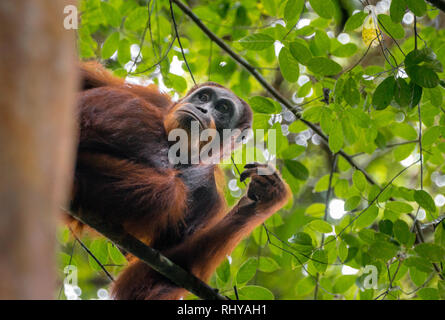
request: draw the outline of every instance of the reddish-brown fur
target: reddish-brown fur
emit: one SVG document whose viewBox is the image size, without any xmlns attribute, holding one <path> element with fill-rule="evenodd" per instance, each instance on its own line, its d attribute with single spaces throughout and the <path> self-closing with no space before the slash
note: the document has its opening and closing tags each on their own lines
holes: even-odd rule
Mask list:
<svg viewBox="0 0 445 320">
<path fill-rule="evenodd" d="M 288 188 L 276 172 L 267 177 L 257 175 L 250 169 L 249 175 L 252 179 L 247 193 L 228 214 L 218 181 L 224 181 L 218 167 L 209 165 L 195 165 L 185 169 L 175 169 L 168 163 L 167 154 L 168 146 L 166 126 L 174 126 L 172 115 L 173 104 L 167 95 L 161 94 L 155 86 L 145 87 L 125 84 L 123 80 L 113 76 L 96 63 L 82 64 L 83 89 L 79 94 L 79 143 L 72 203 L 72 210 L 83 210 L 102 218 L 123 225 L 128 232 L 136 236 L 206 282 L 219 264 L 247 234 L 285 204 L 290 193 Z M 178 287 L 136 258 L 132 260 L 113 285 L 113 296 L 118 299 L 178 299 L 186 294 L 185 290 Z M 252 116 L 249 106 L 243 102 L 246 109 L 239 125 L 240 130 L 250 127 Z M 211 86 L 221 86 L 207 83 Z"/>
</svg>

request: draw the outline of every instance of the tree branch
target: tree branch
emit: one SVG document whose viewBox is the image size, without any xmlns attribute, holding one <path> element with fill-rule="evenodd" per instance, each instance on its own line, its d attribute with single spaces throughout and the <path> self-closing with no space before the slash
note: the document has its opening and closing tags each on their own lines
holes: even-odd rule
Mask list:
<svg viewBox="0 0 445 320">
<path fill-rule="evenodd" d="M 445 12 L 445 0 L 428 0 L 429 3 L 433 6 L 439 9 L 443 12 Z"/>
<path fill-rule="evenodd" d="M 269 83 L 266 80 L 249 62 L 235 52 L 221 39 L 205 26 L 199 18 L 193 13 L 191 9 L 184 4 L 179 0 L 172 0 L 203 32 L 223 50 L 248 71 L 264 88 L 273 97 L 295 115 L 296 119 L 301 121 L 319 135 L 326 144 L 328 142 L 328 138 L 318 126 L 304 119 L 294 105 Z M 342 150 L 337 153 L 344 158 L 352 167 L 362 172 L 370 183 L 378 186 L 375 180 L 363 169 L 356 164 L 351 156 L 347 154 Z"/>
<path fill-rule="evenodd" d="M 98 219 L 92 215 L 84 214 L 80 214 L 76 212 L 69 212 L 69 214 L 85 224 L 93 228 L 115 243 L 117 245 L 146 263 L 153 269 L 167 278 L 177 285 L 186 289 L 195 295 L 203 299 L 210 300 L 226 300 L 226 297 L 220 295 L 216 289 L 212 288 L 192 274 L 180 267 L 156 250 L 151 248 L 131 235 L 125 232 L 121 226 L 114 225 L 109 222 Z"/>
</svg>

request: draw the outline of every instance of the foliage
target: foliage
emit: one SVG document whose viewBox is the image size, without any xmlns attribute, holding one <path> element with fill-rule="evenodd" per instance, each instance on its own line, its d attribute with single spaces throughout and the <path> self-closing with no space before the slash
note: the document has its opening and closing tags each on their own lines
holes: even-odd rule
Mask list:
<svg viewBox="0 0 445 320">
<path fill-rule="evenodd" d="M 239 65 L 213 42 L 173 4 L 181 42 L 192 73 L 198 82 L 216 81 L 230 88 L 254 108 L 254 129 L 277 129 L 277 165 L 294 194 L 293 200 L 238 246 L 229 259 L 223 262 L 211 280 L 211 285 L 235 299 L 234 285 L 240 299 L 445 299 L 443 262 L 445 258 L 445 225 L 443 212 L 444 198 L 445 111 L 442 107 L 444 90 L 445 31 L 437 27 L 445 15 L 423 0 L 394 0 L 378 16 L 379 30 L 384 34 L 368 46 L 364 44 L 360 29 L 367 15 L 360 1 L 314 0 L 193 1 L 193 11 L 206 26 L 240 55 L 300 111 L 304 122 L 297 119 L 294 113 L 273 99 L 248 70 Z M 178 60 L 183 60 L 175 35 L 168 1 L 82 0 L 80 4 L 81 27 L 78 31 L 78 48 L 81 59 L 99 59 L 118 75 L 132 81 L 151 80 L 170 93 L 183 95 L 193 84 L 184 63 L 178 68 Z M 86 298 L 95 297 L 95 291 L 107 281 L 98 265 L 77 246 L 73 260 L 78 265 L 80 285 Z M 106 240 L 86 240 L 86 244 L 103 263 L 123 264 L 122 257 Z M 230 206 L 237 201 L 245 188 L 232 165 L 220 165 L 226 170 L 228 186 L 225 195 Z M 72 244 L 65 228 L 63 234 L 60 269 L 69 262 Z M 366 266 L 372 265 L 379 271 L 375 288 L 365 288 Z M 320 134 L 313 131 L 308 124 L 321 128 Z M 112 267 L 115 275 L 121 267 Z"/>
</svg>

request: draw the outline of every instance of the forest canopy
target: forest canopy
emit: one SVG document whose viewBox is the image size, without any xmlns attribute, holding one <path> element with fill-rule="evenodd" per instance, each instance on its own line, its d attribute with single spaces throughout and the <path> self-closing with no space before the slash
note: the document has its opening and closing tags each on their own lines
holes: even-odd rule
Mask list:
<svg viewBox="0 0 445 320">
<path fill-rule="evenodd" d="M 97 60 L 118 76 L 132 83 L 146 85 L 154 83 L 178 100 L 196 83 L 213 81 L 225 86 L 249 103 L 254 112 L 253 129 L 276 130 L 276 154 L 257 149 L 257 155 L 263 163 L 272 159 L 293 192 L 292 200 L 243 241 L 219 267 L 209 284 L 231 299 L 436 299 L 445 299 L 445 215 L 443 211 L 445 203 L 445 111 L 443 107 L 445 50 L 445 1 L 403 0 L 243 0 L 187 1 L 173 0 L 81 0 L 78 7 L 80 24 L 77 34 L 78 54 L 82 60 Z M 60 280 L 64 277 L 65 265 L 75 265 L 78 269 L 78 287 L 66 287 L 60 291 L 59 298 L 108 298 L 107 287 L 127 262 L 117 247 L 106 239 L 84 236 L 81 240 L 92 254 L 85 251 L 66 226 L 58 229 Z M 245 165 L 220 164 L 225 173 L 227 202 L 231 207 L 244 194 L 246 187 L 239 179 L 238 169 Z"/>
</svg>

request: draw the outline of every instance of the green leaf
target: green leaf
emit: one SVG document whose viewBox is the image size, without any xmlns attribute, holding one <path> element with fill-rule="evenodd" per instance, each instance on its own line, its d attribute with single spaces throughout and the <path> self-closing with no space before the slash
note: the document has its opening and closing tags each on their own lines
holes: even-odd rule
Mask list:
<svg viewBox="0 0 445 320">
<path fill-rule="evenodd" d="M 302 279 L 297 282 L 295 290 L 297 296 L 302 296 L 306 295 L 312 291 L 314 287 L 315 283 L 314 279 L 313 279 L 310 277 L 303 277 Z"/>
<path fill-rule="evenodd" d="M 358 276 L 352 275 L 346 275 L 338 278 L 334 284 L 333 289 L 333 293 L 341 294 L 345 292 L 354 284 L 357 277 Z"/>
<path fill-rule="evenodd" d="M 330 49 L 331 42 L 325 31 L 317 30 L 314 37 L 314 41 L 316 48 L 313 48 L 317 51 L 318 55 L 322 55 L 325 56 L 328 52 Z"/>
<path fill-rule="evenodd" d="M 365 18 L 367 17 L 367 14 L 365 12 L 361 11 L 360 11 L 349 17 L 345 24 L 344 31 L 347 32 L 352 31 L 362 26 Z"/>
<path fill-rule="evenodd" d="M 391 184 L 390 186 L 383 190 L 382 191 L 378 199 L 378 202 L 385 202 L 389 200 L 392 195 L 394 188 Z"/>
<path fill-rule="evenodd" d="M 284 12 L 284 19 L 285 19 L 287 23 L 294 21 L 298 18 L 302 11 L 305 3 L 305 0 L 288 0 L 285 7 Z"/>
<path fill-rule="evenodd" d="M 295 160 L 285 160 L 284 162 L 286 167 L 292 175 L 296 178 L 300 180 L 307 180 L 309 176 L 309 172 L 307 168 L 300 162 Z"/>
<path fill-rule="evenodd" d="M 398 251 L 398 247 L 396 246 L 392 243 L 387 241 L 379 240 L 371 244 L 371 245 L 368 251 L 369 254 L 374 257 L 378 259 L 382 259 L 383 261 L 387 261 L 396 255 Z"/>
<path fill-rule="evenodd" d="M 121 18 L 119 13 L 113 6 L 106 2 L 100 2 L 101 10 L 105 19 L 108 23 L 110 25 L 117 28 L 120 26 L 121 22 Z"/>
<path fill-rule="evenodd" d="M 341 261 L 345 261 L 348 255 L 348 248 L 347 244 L 343 241 L 340 241 L 339 245 L 338 246 L 338 257 L 340 260 Z"/>
<path fill-rule="evenodd" d="M 428 147 L 432 145 L 433 143 L 437 142 L 439 138 L 441 135 L 441 128 L 438 126 L 434 126 L 429 128 L 423 133 L 422 138 L 422 147 Z"/>
<path fill-rule="evenodd" d="M 405 159 L 413 152 L 415 148 L 415 144 L 404 144 L 406 145 L 401 145 L 395 148 L 393 152 L 394 156 L 394 159 L 397 161 L 401 161 Z"/>
<path fill-rule="evenodd" d="M 420 101 L 422 96 L 423 88 L 412 81 L 410 84 L 410 87 L 412 98 L 410 106 L 410 108 L 414 108 L 413 107 L 418 105 Z"/>
<path fill-rule="evenodd" d="M 382 110 L 386 108 L 391 102 L 394 96 L 395 80 L 394 76 L 390 76 L 383 80 L 376 89 L 373 95 L 372 102 L 374 106 L 377 110 Z"/>
<path fill-rule="evenodd" d="M 444 247 L 445 247 L 445 221 L 442 221 L 438 226 L 437 224 L 436 229 L 434 233 L 434 242 Z"/>
<path fill-rule="evenodd" d="M 251 50 L 258 51 L 263 50 L 273 45 L 274 41 L 274 39 L 270 36 L 266 34 L 258 33 L 254 34 L 252 34 L 245 37 L 239 40 L 240 44 L 245 48 Z"/>
<path fill-rule="evenodd" d="M 299 232 L 295 234 L 294 234 L 288 241 L 305 249 L 305 251 L 311 251 L 312 245 L 312 239 L 310 235 L 304 232 Z"/>
<path fill-rule="evenodd" d="M 280 267 L 278 263 L 273 259 L 269 257 L 265 257 L 261 256 L 259 259 L 258 269 L 263 272 L 267 272 L 268 273 L 273 272 L 280 269 Z"/>
<path fill-rule="evenodd" d="M 437 87 L 429 89 L 426 89 L 427 96 L 429 100 L 433 106 L 439 107 L 442 105 L 443 99 L 442 90 L 438 85 Z"/>
<path fill-rule="evenodd" d="M 433 199 L 432 198 L 426 191 L 422 190 L 416 190 L 414 193 L 414 200 L 422 207 L 426 210 L 430 211 L 431 212 L 436 212 L 436 207 Z"/>
<path fill-rule="evenodd" d="M 120 250 L 112 243 L 110 242 L 108 242 L 108 252 L 111 259 L 115 264 L 120 265 L 125 265 L 127 264 L 127 260 Z"/>
<path fill-rule="evenodd" d="M 276 0 L 262 0 L 262 5 L 263 3 L 264 7 L 268 13 L 272 16 L 275 16 L 277 12 L 277 7 L 278 5 Z"/>
<path fill-rule="evenodd" d="M 374 230 L 370 229 L 361 229 L 358 233 L 359 238 L 365 242 L 367 243 L 371 243 L 375 241 L 375 236 L 376 232 Z"/>
<path fill-rule="evenodd" d="M 386 204 L 385 208 L 389 210 L 393 211 L 397 213 L 409 213 L 413 211 L 414 210 L 412 206 L 407 203 L 399 201 L 391 201 Z"/>
<path fill-rule="evenodd" d="M 393 22 L 397 23 L 401 23 L 402 20 L 405 13 L 406 3 L 406 1 L 404 0 L 392 0 L 390 8 L 390 15 Z"/>
<path fill-rule="evenodd" d="M 363 228 L 368 226 L 372 224 L 375 220 L 377 218 L 378 214 L 379 211 L 377 206 L 376 205 L 372 205 L 366 210 L 361 212 L 359 217 L 357 218 L 355 222 L 355 226 L 359 228 Z"/>
<path fill-rule="evenodd" d="M 115 32 L 108 36 L 108 37 L 105 41 L 102 47 L 101 53 L 102 59 L 108 59 L 118 50 L 119 46 L 119 39 L 120 37 L 118 32 Z"/>
<path fill-rule="evenodd" d="M 312 81 L 308 81 L 299 88 L 297 92 L 297 96 L 299 97 L 303 97 L 307 96 L 310 92 L 313 86 L 313 85 Z"/>
<path fill-rule="evenodd" d="M 330 0 L 309 0 L 309 2 L 312 8 L 319 16 L 323 18 L 328 19 L 332 18 L 335 11 L 334 3 Z"/>
<path fill-rule="evenodd" d="M 322 273 L 326 271 L 328 262 L 328 255 L 326 250 L 317 250 L 312 254 L 311 261 L 314 266 L 317 270 L 317 271 Z"/>
<path fill-rule="evenodd" d="M 417 133 L 413 126 L 407 123 L 393 123 L 391 126 L 393 134 L 398 137 L 405 138 L 403 139 L 409 140 L 413 140 L 417 138 Z"/>
<path fill-rule="evenodd" d="M 341 72 L 342 68 L 339 64 L 332 60 L 324 57 L 315 57 L 310 59 L 307 65 L 310 71 L 311 71 L 316 74 L 323 75 L 321 76 L 335 75 Z"/>
<path fill-rule="evenodd" d="M 360 191 L 364 191 L 366 187 L 367 183 L 366 177 L 365 176 L 361 171 L 357 170 L 355 170 L 352 177 L 353 185 Z"/>
<path fill-rule="evenodd" d="M 439 292 L 437 289 L 433 288 L 421 288 L 417 293 L 419 297 L 423 300 L 439 300 Z"/>
<path fill-rule="evenodd" d="M 415 247 L 415 251 L 422 257 L 428 259 L 429 261 L 436 262 L 440 262 L 445 260 L 445 249 L 442 247 L 436 244 L 428 243 L 421 243 Z"/>
<path fill-rule="evenodd" d="M 108 260 L 108 249 L 107 242 L 103 239 L 99 239 L 97 240 L 93 240 L 88 248 L 101 264 L 106 264 Z M 96 271 L 102 270 L 101 268 L 93 258 L 89 255 L 88 256 L 89 263 L 92 269 Z"/>
<path fill-rule="evenodd" d="M 322 107 L 321 111 L 320 126 L 323 131 L 327 134 L 330 134 L 331 129 L 336 119 L 335 113 L 330 108 L 326 107 Z"/>
<path fill-rule="evenodd" d="M 436 87 L 439 83 L 439 78 L 436 72 L 442 72 L 443 70 L 441 63 L 436 59 L 436 56 L 430 48 L 426 47 L 419 50 L 414 50 L 409 53 L 405 58 L 405 72 L 409 75 L 413 82 L 422 87 L 428 88 L 432 88 Z"/>
<path fill-rule="evenodd" d="M 407 244 L 411 239 L 411 237 L 412 233 L 411 233 L 408 225 L 405 221 L 401 220 L 397 220 L 394 224 L 393 226 L 393 230 L 395 238 L 399 240 L 402 244 Z"/>
<path fill-rule="evenodd" d="M 320 217 L 324 216 L 325 208 L 325 204 L 321 203 L 314 203 L 305 209 L 305 214 L 315 217 Z"/>
<path fill-rule="evenodd" d="M 371 126 L 371 120 L 368 114 L 363 112 L 359 109 L 351 108 L 349 111 L 350 115 L 355 119 L 355 121 L 359 127 L 366 129 L 369 129 Z"/>
<path fill-rule="evenodd" d="M 423 272 L 416 268 L 410 268 L 409 270 L 409 274 L 412 282 L 417 286 L 421 286 L 426 280 L 428 275 L 426 274 L 428 273 Z"/>
<path fill-rule="evenodd" d="M 78 48 L 79 54 L 82 59 L 86 59 L 90 58 L 95 57 L 95 53 L 93 49 L 93 47 L 89 42 L 83 41 L 80 38 L 78 41 Z"/>
<path fill-rule="evenodd" d="M 411 268 L 415 268 L 420 271 L 423 272 L 428 273 L 433 271 L 433 267 L 431 263 L 426 259 L 421 258 L 416 256 L 411 256 L 406 259 L 405 262 L 406 265 Z"/>
<path fill-rule="evenodd" d="M 125 22 L 124 26 L 127 30 L 136 32 L 139 31 L 143 30 L 146 26 L 148 18 L 148 12 L 146 8 L 144 7 L 138 7 L 130 13 L 126 19 Z"/>
<path fill-rule="evenodd" d="M 329 137 L 329 147 L 333 153 L 340 151 L 343 146 L 343 133 L 342 128 L 340 125 L 336 125 L 332 127 Z"/>
<path fill-rule="evenodd" d="M 77 262 L 74 256 L 73 258 L 72 256 L 60 251 L 58 251 L 56 255 L 57 263 L 62 266 L 64 267 L 70 265 L 77 265 Z"/>
<path fill-rule="evenodd" d="M 441 300 L 445 300 L 445 280 L 439 280 L 438 283 L 438 289 L 439 297 Z"/>
<path fill-rule="evenodd" d="M 269 127 L 269 121 L 270 117 L 268 114 L 258 113 L 254 113 L 253 118 L 253 130 L 262 129 L 267 130 Z"/>
<path fill-rule="evenodd" d="M 131 59 L 130 42 L 126 39 L 124 39 L 119 42 L 118 53 L 118 60 L 121 65 L 124 65 L 130 61 Z"/>
<path fill-rule="evenodd" d="M 429 66 L 425 66 L 413 65 L 414 66 L 410 66 L 405 69 L 406 72 L 415 83 L 424 88 L 432 88 L 436 87 L 439 83 L 439 78 L 435 71 L 430 67 Z"/>
<path fill-rule="evenodd" d="M 298 80 L 299 76 L 299 65 L 296 59 L 294 59 L 290 52 L 287 48 L 283 47 L 280 51 L 279 56 L 279 64 L 281 72 L 285 80 L 289 81 L 290 82 L 295 82 Z"/>
<path fill-rule="evenodd" d="M 242 298 L 250 300 L 274 300 L 274 296 L 272 292 L 264 287 L 250 285 L 252 286 L 246 286 L 240 289 L 239 290 L 239 294 Z"/>
<path fill-rule="evenodd" d="M 56 234 L 57 240 L 61 243 L 59 244 L 65 245 L 67 244 L 70 238 L 70 231 L 67 227 L 63 227 L 58 229 Z"/>
<path fill-rule="evenodd" d="M 349 184 L 347 180 L 345 179 L 338 179 L 334 189 L 336 195 L 341 198 L 346 198 L 348 195 L 349 197 Z"/>
<path fill-rule="evenodd" d="M 349 198 L 348 198 L 345 203 L 344 206 L 344 210 L 347 211 L 351 211 L 358 207 L 359 203 L 360 205 L 361 197 L 359 196 L 353 196 Z"/>
<path fill-rule="evenodd" d="M 258 260 L 255 258 L 249 258 L 248 260 L 243 263 L 237 273 L 236 280 L 237 284 L 241 285 L 242 284 L 246 283 L 255 276 L 258 265 Z"/>
<path fill-rule="evenodd" d="M 349 105 L 353 106 L 357 105 L 360 101 L 360 93 L 357 87 L 357 83 L 350 77 L 345 83 L 344 85 L 343 94 L 344 98 Z"/>
<path fill-rule="evenodd" d="M 226 258 L 217 269 L 216 272 L 216 273 L 218 277 L 223 283 L 227 283 L 229 281 L 231 272 L 230 269 L 230 264 L 228 259 Z"/>
<path fill-rule="evenodd" d="M 403 78 L 398 77 L 396 81 L 395 88 L 394 98 L 398 105 L 402 107 L 409 107 L 413 97 L 412 96 L 413 93 L 410 87 L 404 78 Z"/>
<path fill-rule="evenodd" d="M 276 112 L 277 111 L 275 106 L 273 102 L 269 99 L 261 96 L 254 96 L 248 100 L 250 107 L 257 113 L 272 114 Z"/>
<path fill-rule="evenodd" d="M 327 174 L 325 175 L 319 179 L 314 188 L 315 193 L 316 192 L 320 192 L 324 191 L 328 189 L 329 181 L 329 174 Z M 337 176 L 334 172 L 333 180 L 332 181 L 332 185 L 335 185 L 337 181 Z"/>
<path fill-rule="evenodd" d="M 408 7 L 416 16 L 420 17 L 424 15 L 425 15 L 427 8 L 425 1 L 421 0 L 406 0 L 406 3 Z"/>
<path fill-rule="evenodd" d="M 290 43 L 289 47 L 292 55 L 297 61 L 306 66 L 312 57 L 312 54 L 308 47 L 304 44 L 303 43 L 294 41 Z"/>
<path fill-rule="evenodd" d="M 169 73 L 164 79 L 166 86 L 169 87 L 173 88 L 176 91 L 182 93 L 186 91 L 187 89 L 187 84 L 186 80 L 182 77 L 171 73 Z"/>
<path fill-rule="evenodd" d="M 346 43 L 348 44 L 341 45 L 336 48 L 332 51 L 332 55 L 338 57 L 349 57 L 355 54 L 358 48 L 357 47 L 354 43 Z"/>
<path fill-rule="evenodd" d="M 384 234 L 391 236 L 393 235 L 393 224 L 391 220 L 385 219 L 380 221 L 378 227 L 379 225 L 379 231 Z"/>
<path fill-rule="evenodd" d="M 394 23 L 391 18 L 390 16 L 383 14 L 379 14 L 378 17 L 379 22 L 382 27 L 382 31 L 389 35 L 391 38 L 400 39 L 404 38 L 405 34 L 405 32 L 403 26 L 399 23 Z"/>
<path fill-rule="evenodd" d="M 415 49 L 408 53 L 405 58 L 405 66 L 409 66 L 418 65 L 424 62 L 429 63 L 430 63 L 436 60 L 436 56 L 430 48 L 426 47 L 425 48 L 419 49 Z"/>
<path fill-rule="evenodd" d="M 332 232 L 332 227 L 328 222 L 321 220 L 315 219 L 317 220 L 313 220 L 309 223 L 309 227 L 316 231 L 320 232 L 321 233 L 328 233 Z"/>
<path fill-rule="evenodd" d="M 280 157 L 283 159 L 293 159 L 297 157 L 305 151 L 307 149 L 303 146 L 301 146 L 296 144 L 292 144 L 287 148 L 285 149 L 280 152 Z"/>
</svg>

